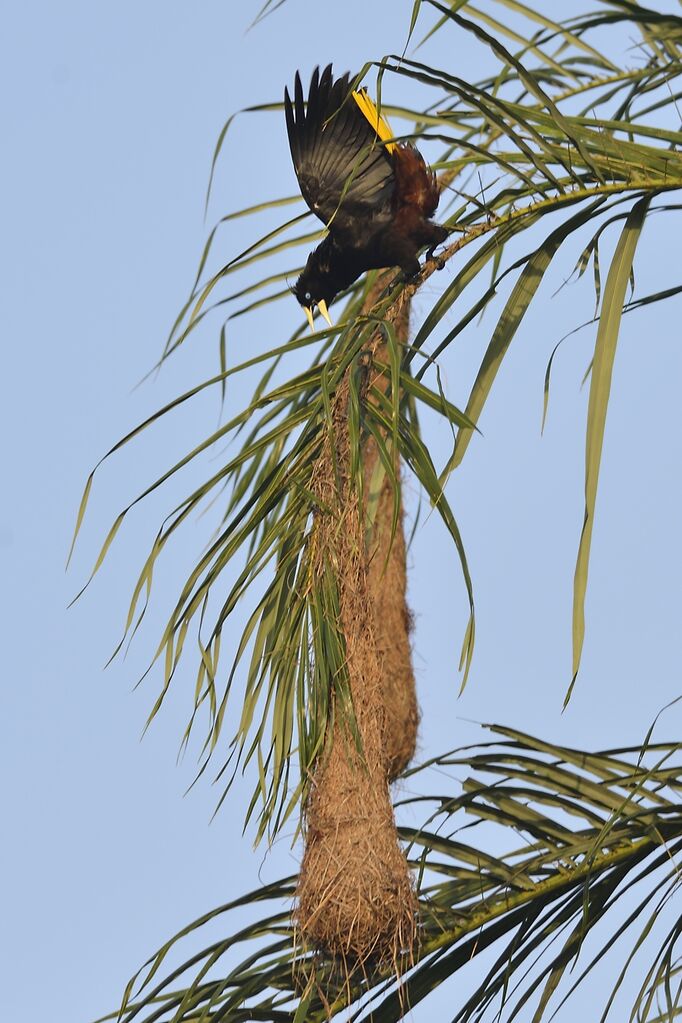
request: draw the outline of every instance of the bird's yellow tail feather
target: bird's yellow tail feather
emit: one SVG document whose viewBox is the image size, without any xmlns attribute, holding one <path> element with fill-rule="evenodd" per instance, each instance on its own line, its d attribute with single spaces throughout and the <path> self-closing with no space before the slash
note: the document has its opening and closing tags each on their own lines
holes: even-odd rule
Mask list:
<svg viewBox="0 0 682 1023">
<path fill-rule="evenodd" d="M 387 141 L 394 137 L 393 133 L 386 119 L 380 115 L 374 103 L 365 89 L 363 88 L 356 91 L 352 91 L 352 95 L 359 108 L 372 126 L 381 140 L 387 143 L 386 148 L 391 153 L 396 147 L 396 143 L 392 143 Z"/>
</svg>

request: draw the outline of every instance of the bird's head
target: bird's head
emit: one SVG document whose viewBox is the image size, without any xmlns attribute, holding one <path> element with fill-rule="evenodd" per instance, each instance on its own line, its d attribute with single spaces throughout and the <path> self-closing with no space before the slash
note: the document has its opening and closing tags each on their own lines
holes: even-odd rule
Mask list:
<svg viewBox="0 0 682 1023">
<path fill-rule="evenodd" d="M 313 321 L 314 311 L 316 306 L 329 325 L 333 326 L 328 310 L 327 305 L 335 295 L 338 289 L 334 287 L 330 280 L 329 269 L 320 261 L 317 252 L 312 252 L 307 261 L 306 266 L 291 290 L 299 303 L 303 308 L 311 328 L 314 329 Z"/>
</svg>

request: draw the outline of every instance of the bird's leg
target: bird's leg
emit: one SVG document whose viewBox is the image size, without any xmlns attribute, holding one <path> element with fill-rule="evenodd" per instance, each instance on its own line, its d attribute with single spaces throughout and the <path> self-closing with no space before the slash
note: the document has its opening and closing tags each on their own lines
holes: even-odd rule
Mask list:
<svg viewBox="0 0 682 1023">
<path fill-rule="evenodd" d="M 440 225 L 434 224 L 429 224 L 430 232 L 430 237 L 429 239 L 431 243 L 426 253 L 426 261 L 433 259 L 436 261 L 436 267 L 439 271 L 443 269 L 445 265 L 444 259 L 440 256 L 435 256 L 435 249 L 449 237 L 450 231 L 446 228 Z"/>
<path fill-rule="evenodd" d="M 445 268 L 445 261 L 442 256 L 437 256 L 433 253 L 435 249 L 439 243 L 436 243 L 427 250 L 426 255 L 426 261 L 433 259 L 436 264 L 436 269 L 439 271 Z"/>
<path fill-rule="evenodd" d="M 421 271 L 421 265 L 416 257 L 406 257 L 398 264 L 400 267 L 400 271 L 387 287 L 385 294 L 391 294 L 398 286 L 411 283 L 418 277 Z"/>
<path fill-rule="evenodd" d="M 409 283 L 415 280 L 421 272 L 421 266 L 418 259 L 415 257 L 404 259 L 400 264 L 401 271 L 399 275 L 399 280 L 403 283 Z"/>
</svg>

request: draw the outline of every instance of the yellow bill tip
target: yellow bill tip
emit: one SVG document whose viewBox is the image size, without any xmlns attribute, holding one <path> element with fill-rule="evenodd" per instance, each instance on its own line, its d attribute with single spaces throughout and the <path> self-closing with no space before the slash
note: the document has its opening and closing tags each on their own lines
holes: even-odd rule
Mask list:
<svg viewBox="0 0 682 1023">
<path fill-rule="evenodd" d="M 310 327 L 311 331 L 315 330 L 314 326 L 313 315 L 312 307 L 308 306 L 303 306 L 304 311 Z"/>
<path fill-rule="evenodd" d="M 333 323 L 330 317 L 327 306 L 326 302 L 324 300 L 320 300 L 317 304 L 320 312 L 330 327 L 333 327 Z"/>
</svg>

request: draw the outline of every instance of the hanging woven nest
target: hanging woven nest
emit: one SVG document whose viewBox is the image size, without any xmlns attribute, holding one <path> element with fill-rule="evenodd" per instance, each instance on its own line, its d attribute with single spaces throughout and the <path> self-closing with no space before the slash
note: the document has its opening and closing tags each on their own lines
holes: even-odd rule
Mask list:
<svg viewBox="0 0 682 1023">
<path fill-rule="evenodd" d="M 333 710 L 324 751 L 316 764 L 305 811 L 305 850 L 297 887 L 295 918 L 304 941 L 353 967 L 373 961 L 396 963 L 413 950 L 417 929 L 417 903 L 409 868 L 398 838 L 388 784 L 410 761 L 415 749 L 418 713 L 410 655 L 410 618 L 405 601 L 405 545 L 402 529 L 402 512 L 395 536 L 391 536 L 396 494 L 384 476 L 373 522 L 368 534 L 366 512 L 378 452 L 370 441 L 363 451 L 365 498 L 363 506 L 349 483 L 348 377 L 339 386 L 333 400 L 333 429 L 313 474 L 312 489 L 318 495 L 320 509 L 313 532 L 315 570 L 321 578 L 327 564 L 334 564 L 340 619 L 335 623 L 345 645 L 345 675 L 353 712 L 342 711 L 337 692 L 332 695 Z M 386 360 L 377 340 L 369 364 L 380 367 Z M 382 370 L 373 370 L 372 386 L 381 386 Z M 406 338 L 407 310 L 398 326 Z"/>
</svg>

